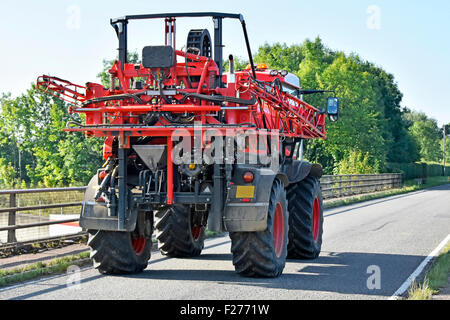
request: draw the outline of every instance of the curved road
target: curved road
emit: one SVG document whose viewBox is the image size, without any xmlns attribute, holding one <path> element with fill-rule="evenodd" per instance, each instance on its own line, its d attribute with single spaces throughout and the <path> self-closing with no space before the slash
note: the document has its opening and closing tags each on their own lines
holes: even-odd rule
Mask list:
<svg viewBox="0 0 450 320">
<path fill-rule="evenodd" d="M 0 289 L 0 299 L 156 299 L 169 300 L 214 299 L 251 300 L 294 299 L 386 299 L 392 296 L 424 260 L 450 234 L 450 185 L 333 209 L 325 210 L 324 236 L 321 256 L 315 261 L 289 260 L 282 276 L 275 279 L 262 279 L 244 278 L 235 274 L 231 259 L 229 237 L 222 237 L 206 240 L 204 253 L 198 258 L 182 259 L 170 259 L 154 251 L 147 270 L 139 275 L 127 276 L 103 276 L 92 268 L 82 269 L 79 273 L 58 276 Z M 78 280 L 80 284 L 73 286 L 66 285 Z"/>
</svg>

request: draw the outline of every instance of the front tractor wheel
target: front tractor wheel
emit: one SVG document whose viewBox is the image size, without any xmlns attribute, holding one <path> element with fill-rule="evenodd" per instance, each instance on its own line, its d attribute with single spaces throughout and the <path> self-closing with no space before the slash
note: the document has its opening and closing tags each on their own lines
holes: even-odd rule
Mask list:
<svg viewBox="0 0 450 320">
<path fill-rule="evenodd" d="M 323 228 L 323 199 L 319 179 L 315 177 L 309 176 L 304 180 L 289 187 L 287 191 L 290 216 L 289 223 L 290 227 L 288 251 L 288 258 L 309 259 L 314 259 L 318 257 L 321 251 Z"/>
<path fill-rule="evenodd" d="M 288 219 L 289 215 L 285 189 L 281 181 L 276 179 L 272 187 L 267 220 L 267 230 L 260 232 L 234 232 L 230 233 L 232 244 L 231 250 L 233 257 L 233 262 L 236 272 L 241 275 L 251 277 L 275 277 L 280 276 L 284 268 L 287 254 L 288 232 Z"/>
<path fill-rule="evenodd" d="M 90 256 L 94 264 L 94 267 L 104 274 L 123 274 L 138 273 L 143 271 L 147 267 L 151 254 L 152 243 L 151 239 L 139 236 L 132 232 L 101 231 L 93 230 L 89 230 L 89 235 L 88 244 L 91 248 L 91 252 Z"/>
</svg>

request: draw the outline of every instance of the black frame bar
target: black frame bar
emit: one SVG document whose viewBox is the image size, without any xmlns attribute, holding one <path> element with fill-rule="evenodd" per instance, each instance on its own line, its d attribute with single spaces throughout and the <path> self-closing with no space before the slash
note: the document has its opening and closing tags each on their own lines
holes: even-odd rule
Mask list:
<svg viewBox="0 0 450 320">
<path fill-rule="evenodd" d="M 147 19 L 189 17 L 212 17 L 215 25 L 214 35 L 214 60 L 219 69 L 219 74 L 217 78 L 216 85 L 222 88 L 222 79 L 223 69 L 222 65 L 223 55 L 222 30 L 222 21 L 224 18 L 237 19 L 240 21 L 242 26 L 246 45 L 253 76 L 256 80 L 256 73 L 248 37 L 245 20 L 242 14 L 237 14 L 214 12 L 193 12 L 189 13 L 167 13 L 153 14 L 129 15 L 109 20 L 115 30 L 119 40 L 119 61 L 122 63 L 122 69 L 127 61 L 127 27 L 129 20 L 140 20 Z"/>
</svg>

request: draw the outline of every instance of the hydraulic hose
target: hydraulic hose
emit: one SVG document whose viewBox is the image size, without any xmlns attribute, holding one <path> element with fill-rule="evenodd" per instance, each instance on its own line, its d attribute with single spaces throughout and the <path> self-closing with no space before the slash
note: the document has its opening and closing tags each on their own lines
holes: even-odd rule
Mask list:
<svg viewBox="0 0 450 320">
<path fill-rule="evenodd" d="M 184 95 L 183 102 L 186 98 L 190 97 L 197 98 L 201 100 L 204 100 L 217 103 L 228 102 L 237 104 L 242 105 L 253 105 L 256 103 L 256 99 L 252 96 L 252 100 L 247 100 L 234 97 L 224 96 L 213 96 L 195 93 L 179 92 L 180 94 Z"/>
<path fill-rule="evenodd" d="M 137 103 L 141 104 L 145 104 L 145 102 L 137 96 L 138 95 L 128 93 L 124 93 L 124 94 L 108 96 L 97 98 L 90 99 L 83 102 L 83 107 L 91 104 L 109 101 L 119 100 L 130 99 L 130 98 L 134 99 Z"/>
</svg>

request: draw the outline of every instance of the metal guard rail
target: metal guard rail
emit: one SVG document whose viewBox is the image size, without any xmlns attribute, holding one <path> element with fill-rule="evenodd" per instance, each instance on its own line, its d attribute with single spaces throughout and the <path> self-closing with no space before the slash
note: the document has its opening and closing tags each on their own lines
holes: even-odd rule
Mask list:
<svg viewBox="0 0 450 320">
<path fill-rule="evenodd" d="M 361 194 L 374 191 L 391 188 L 400 187 L 402 183 L 402 174 L 377 174 L 373 175 L 347 175 L 323 176 L 321 179 L 322 190 L 324 199 L 338 198 L 345 196 Z M 44 209 L 81 206 L 82 202 L 63 203 L 42 205 L 21 207 L 17 207 L 17 194 L 38 193 L 60 192 L 77 191 L 84 191 L 87 187 L 69 187 L 67 188 L 51 188 L 29 189 L 5 190 L 0 190 L 0 195 L 10 195 L 9 204 L 9 208 L 0 208 L 0 213 L 9 212 L 8 221 L 8 226 L 4 227 L 0 227 L 0 232 L 7 231 L 8 235 L 7 244 L 17 242 L 15 232 L 17 229 L 21 229 L 72 222 L 76 222 L 80 219 L 70 219 L 35 223 L 20 225 L 16 225 L 16 212 L 23 211 L 30 211 Z M 364 188 L 371 188 L 371 191 L 365 191 Z"/>
</svg>

